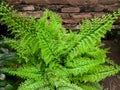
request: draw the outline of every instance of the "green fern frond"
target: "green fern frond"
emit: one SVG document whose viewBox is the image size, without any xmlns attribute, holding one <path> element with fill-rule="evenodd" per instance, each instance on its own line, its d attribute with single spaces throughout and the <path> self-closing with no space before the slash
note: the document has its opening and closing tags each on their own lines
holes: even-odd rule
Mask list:
<svg viewBox="0 0 120 90">
<path fill-rule="evenodd" d="M 103 60 L 99 59 L 98 60 L 92 60 L 87 58 L 85 59 L 84 57 L 82 60 L 78 60 L 81 61 L 81 63 L 78 62 L 78 63 L 76 62 L 77 64 L 75 65 L 75 63 L 74 64 L 69 63 L 69 65 L 71 65 L 71 67 L 70 68 L 68 68 L 68 70 L 70 74 L 72 74 L 76 76 L 76 75 L 82 75 L 89 72 L 88 72 L 90 69 L 94 69 L 97 66 L 101 64 L 105 63 L 105 60 L 103 59 Z M 76 65 L 78 65 L 77 67 Z M 79 64 L 78 63 L 79 63 Z M 74 65 L 74 66 L 73 65 Z M 75 66 L 75 67 L 74 67 Z"/>
<path fill-rule="evenodd" d="M 81 66 L 83 63 L 86 64 L 88 63 L 89 65 L 89 62 L 94 62 L 92 61 L 96 60 L 96 62 L 100 63 L 101 61 L 101 64 L 105 62 L 106 62 L 106 54 L 107 50 L 103 50 L 98 48 L 99 47 L 93 47 L 95 48 L 91 48 L 93 49 L 88 51 L 90 52 L 86 52 L 82 54 L 79 54 L 79 56 L 72 60 L 70 60 L 66 61 L 66 66 L 69 67 L 74 67 Z M 80 62 L 82 63 L 79 63 Z"/>
<path fill-rule="evenodd" d="M 49 85 L 48 83 L 48 85 L 43 83 L 45 82 L 41 80 L 36 80 L 38 81 L 31 79 L 29 79 L 27 80 L 20 85 L 18 89 L 19 90 L 46 90 L 46 89 Z M 44 87 L 44 88 L 43 89 L 43 87 Z"/>
<path fill-rule="evenodd" d="M 119 69 L 120 67 L 116 66 L 118 67 L 111 66 L 99 65 L 99 66 L 89 71 L 88 74 L 81 77 L 81 81 L 87 82 L 91 81 L 89 82 L 99 82 L 101 80 L 105 79 L 107 77 L 114 75 L 119 72 Z M 90 73 L 89 74 L 89 72 L 90 72 Z"/>
<path fill-rule="evenodd" d="M 110 15 L 109 14 L 103 17 L 102 19 L 97 19 L 96 18 L 92 20 L 91 22 L 88 20 L 85 21 L 85 24 L 83 23 L 83 26 L 81 25 L 82 28 L 81 29 L 80 35 L 81 35 L 81 40 L 78 42 L 78 45 L 71 50 L 70 53 L 69 53 L 67 58 L 68 58 L 68 61 L 69 59 L 72 59 L 80 54 L 79 53 L 84 53 L 85 50 L 84 49 L 86 49 L 87 52 L 91 46 L 92 47 L 92 46 L 96 46 L 97 43 L 98 43 L 98 41 L 100 41 L 101 38 L 104 37 L 104 36 L 106 34 L 107 31 L 111 30 L 112 25 L 114 22 L 116 20 L 114 19 L 115 17 L 114 17 L 115 15 L 113 16 L 113 15 Z M 87 24 L 89 25 L 86 27 Z M 96 20 L 98 20 L 98 21 L 96 22 Z M 100 23 L 97 23 L 97 22 L 100 22 Z M 99 20 L 101 20 L 101 21 L 99 21 Z M 96 22 L 95 24 L 94 22 Z M 119 14 L 120 14 L 118 11 Z M 93 26 L 95 26 L 93 27 Z M 86 46 L 88 46 L 86 47 Z M 94 20 L 95 20 L 95 21 Z M 98 26 L 99 25 L 99 26 Z M 71 56 L 72 56 L 72 57 Z"/>
<path fill-rule="evenodd" d="M 81 87 L 76 85 L 77 84 L 72 84 L 69 82 L 67 82 L 61 79 L 61 80 L 55 82 L 55 83 L 57 90 L 85 90 L 85 89 Z"/>
<path fill-rule="evenodd" d="M 53 29 L 54 31 L 53 26 L 51 23 L 55 24 L 54 25 L 54 28 L 55 26 L 58 30 L 57 31 L 61 28 L 61 26 L 57 26 L 60 24 L 58 22 L 53 19 L 55 18 L 52 18 L 51 12 L 46 11 L 45 16 L 46 17 L 41 18 L 36 25 L 37 29 L 36 27 L 37 32 L 38 30 L 37 37 L 39 41 L 39 45 L 41 49 L 41 53 L 42 57 L 45 61 L 46 65 L 50 62 L 55 59 L 58 59 L 58 55 L 56 53 L 56 49 L 58 48 L 56 44 L 57 44 L 55 38 L 57 39 L 56 35 L 55 35 L 55 33 L 53 33 Z M 49 22 L 47 18 L 49 17 L 51 22 Z M 52 34 L 54 34 L 54 35 L 49 35 Z M 49 30 L 46 29 L 50 28 L 49 29 Z M 57 34 L 59 32 L 56 33 Z"/>
<path fill-rule="evenodd" d="M 90 84 L 86 85 L 88 84 L 80 84 L 80 86 L 86 90 L 103 90 L 103 87 L 102 89 L 99 83 L 94 83 Z"/>
<path fill-rule="evenodd" d="M 3 71 L 8 73 L 12 75 L 16 75 L 23 78 L 28 79 L 26 78 L 37 80 L 41 77 L 41 73 L 38 68 L 37 70 L 37 67 L 31 66 L 30 66 L 24 66 L 17 69 L 13 68 L 8 68 L 0 69 Z"/>
</svg>

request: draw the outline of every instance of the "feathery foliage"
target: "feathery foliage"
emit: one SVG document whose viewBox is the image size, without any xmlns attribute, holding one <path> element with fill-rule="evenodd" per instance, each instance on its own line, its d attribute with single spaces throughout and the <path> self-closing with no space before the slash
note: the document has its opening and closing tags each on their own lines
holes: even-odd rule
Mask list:
<svg viewBox="0 0 120 90">
<path fill-rule="evenodd" d="M 13 39 L 7 38 L 5 38 L 6 40 L 15 51 L 16 49 L 17 55 L 18 67 L 10 68 L 4 68 L 0 70 L 8 73 L 12 75 L 16 75 L 25 79 L 25 82 L 21 83 L 21 84 L 18 88 L 18 90 L 100 90 L 102 89 L 99 84 L 99 81 L 109 76 L 114 75 L 119 72 L 120 68 L 118 65 L 111 63 L 108 62 L 108 58 L 106 56 L 107 50 L 105 49 L 100 49 L 101 43 L 101 38 L 105 37 L 106 32 L 111 30 L 112 25 L 116 19 L 120 16 L 120 10 L 112 14 L 108 14 L 100 18 L 95 17 L 94 19 L 90 20 L 86 19 L 81 25 L 80 29 L 80 33 L 76 33 L 71 31 L 68 33 L 63 27 L 61 23 L 62 23 L 60 17 L 54 13 L 48 10 L 44 11 L 44 15 L 41 19 L 37 20 L 35 19 L 37 18 L 29 17 L 23 17 L 23 15 L 18 12 L 14 10 L 13 9 L 12 7 L 5 3 L 1 3 L 0 8 L 0 22 L 8 25 L 9 29 L 15 37 Z"/>
</svg>

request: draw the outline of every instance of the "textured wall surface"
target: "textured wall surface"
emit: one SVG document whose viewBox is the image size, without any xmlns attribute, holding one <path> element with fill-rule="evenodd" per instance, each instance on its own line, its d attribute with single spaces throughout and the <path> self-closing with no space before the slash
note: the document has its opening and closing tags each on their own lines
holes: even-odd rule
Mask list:
<svg viewBox="0 0 120 90">
<path fill-rule="evenodd" d="M 53 11 L 58 13 L 62 18 L 63 22 L 63 25 L 68 29 L 79 29 L 79 23 L 86 18 L 93 18 L 95 16 L 100 17 L 106 13 L 110 13 L 117 10 L 119 7 L 120 9 L 120 0 L 7 0 L 7 2 L 14 5 L 15 9 L 19 10 L 19 11 L 24 13 L 26 15 L 35 16 L 39 18 L 43 15 L 43 10 L 44 12 L 45 8 L 47 8 Z M 118 24 L 120 21 L 118 20 L 116 24 L 113 28 L 119 28 L 120 24 L 119 26 Z"/>
</svg>

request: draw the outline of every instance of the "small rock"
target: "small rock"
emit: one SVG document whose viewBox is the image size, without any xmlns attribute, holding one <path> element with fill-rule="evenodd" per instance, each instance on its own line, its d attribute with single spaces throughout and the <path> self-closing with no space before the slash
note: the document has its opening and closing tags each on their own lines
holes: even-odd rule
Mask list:
<svg viewBox="0 0 120 90">
<path fill-rule="evenodd" d="M 0 87 L 0 90 L 6 90 L 6 89 L 2 87 L 1 89 Z"/>
<path fill-rule="evenodd" d="M 34 11 L 35 9 L 33 5 L 31 5 L 23 7 L 23 10 L 26 11 Z"/>
<path fill-rule="evenodd" d="M 7 85 L 6 85 L 5 89 L 8 90 L 14 90 L 13 86 L 9 84 Z"/>
<path fill-rule="evenodd" d="M 6 78 L 5 74 L 0 74 L 0 80 L 4 80 Z"/>
</svg>

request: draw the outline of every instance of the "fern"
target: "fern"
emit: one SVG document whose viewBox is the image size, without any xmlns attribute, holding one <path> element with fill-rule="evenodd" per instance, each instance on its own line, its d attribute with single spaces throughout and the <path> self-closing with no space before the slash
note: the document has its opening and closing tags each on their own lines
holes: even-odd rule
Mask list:
<svg viewBox="0 0 120 90">
<path fill-rule="evenodd" d="M 37 20 L 36 18 L 32 17 L 24 17 L 23 15 L 16 11 L 10 6 L 4 2 L 2 2 L 0 6 L 0 22 L 8 25 L 9 29 L 14 36 L 14 38 L 4 38 L 15 51 L 16 49 L 18 66 L 16 67 L 11 68 L 5 67 L 7 68 L 2 68 L 1 71 L 3 71 L 12 75 L 16 75 L 26 80 L 19 85 L 18 90 L 100 90 L 102 89 L 99 84 L 99 81 L 109 76 L 114 75 L 119 72 L 120 68 L 120 67 L 107 58 L 106 54 L 108 50 L 106 49 L 100 49 L 101 43 L 101 38 L 105 37 L 106 32 L 111 30 L 112 25 L 116 19 L 120 16 L 120 10 L 112 14 L 108 14 L 100 18 L 95 17 L 94 19 L 90 20 L 86 19 L 81 25 L 80 29 L 80 33 L 76 33 L 71 31 L 68 33 L 64 27 L 63 29 L 61 18 L 60 20 L 59 16 L 52 12 L 48 10 L 45 10 L 44 15 L 41 19 Z"/>
<path fill-rule="evenodd" d="M 44 85 L 44 81 L 42 80 L 36 80 L 38 81 L 31 79 L 26 80 L 24 83 L 22 83 L 18 89 L 19 90 L 38 90 L 36 89 L 40 88 L 40 90 L 46 90 L 47 85 L 48 84 Z"/>
</svg>

